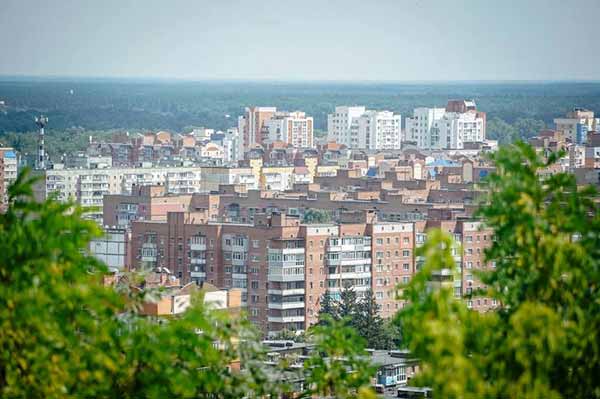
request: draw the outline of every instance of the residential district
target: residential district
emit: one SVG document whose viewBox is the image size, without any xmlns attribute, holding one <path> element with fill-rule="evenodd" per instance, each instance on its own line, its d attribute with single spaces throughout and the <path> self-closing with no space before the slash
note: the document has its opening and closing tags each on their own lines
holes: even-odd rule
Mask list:
<svg viewBox="0 0 600 399">
<path fill-rule="evenodd" d="M 361 106 L 337 106 L 327 118 L 327 137 L 317 138 L 313 133 L 313 118 L 302 111 L 286 112 L 273 107 L 249 107 L 238 119 L 237 126 L 224 131 L 202 128 L 181 134 L 163 131 L 121 136 L 119 140 L 98 142 L 91 136 L 86 152 L 65 155 L 61 160 L 49 159 L 44 149 L 46 117 L 37 118 L 40 142 L 34 172 L 42 177 L 35 191 L 40 200 L 52 196 L 62 201 L 70 200 L 89 209 L 87 216 L 104 228 L 105 236 L 92 242 L 90 250 L 113 270 L 112 283 L 117 284 L 127 271 L 148 271 L 147 284 L 165 287 L 161 300 L 143 309 L 148 315 L 181 314 L 189 304 L 190 292 L 200 287 L 210 288 L 205 300 L 220 303 L 221 307 L 244 308 L 250 321 L 269 339 L 283 332 L 302 332 L 317 321 L 321 299 L 326 295 L 337 299 L 344 288 L 352 287 L 359 296 L 373 292 L 383 317 L 390 317 L 405 305 L 398 295 L 398 284 L 409 282 L 425 261 L 414 251 L 424 243 L 430 228 L 439 228 L 452 234 L 457 244 L 453 252 L 458 266 L 456 273 L 439 272 L 432 283 L 453 286 L 456 298 L 464 298 L 471 309 L 484 312 L 498 305 L 493 299 L 470 295 L 483 287 L 475 272 L 496 266 L 485 262 L 484 251 L 492 242 L 492 233 L 474 213 L 483 194 L 482 182 L 495 168 L 487 154 L 495 151 L 498 143 L 486 139 L 486 114 L 471 100 L 449 100 L 445 108 L 416 108 L 412 116 L 404 118 L 389 111 L 369 110 Z M 600 185 L 600 120 L 589 110 L 577 109 L 555 119 L 554 129 L 541 131 L 528 142 L 542 154 L 563 149 L 566 155 L 543 173 L 572 172 L 580 183 Z M 6 186 L 15 179 L 21 156 L 11 148 L 0 147 L 0 192 L 6 205 Z M 405 382 L 416 367 L 405 352 L 382 352 L 380 361 L 393 368 L 394 384 Z M 302 344 L 280 344 L 269 340 L 275 352 L 303 350 Z"/>
</svg>

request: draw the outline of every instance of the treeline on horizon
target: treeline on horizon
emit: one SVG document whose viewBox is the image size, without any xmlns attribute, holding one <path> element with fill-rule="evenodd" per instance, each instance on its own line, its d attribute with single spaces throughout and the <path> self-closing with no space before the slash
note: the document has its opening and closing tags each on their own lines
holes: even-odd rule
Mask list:
<svg viewBox="0 0 600 399">
<path fill-rule="evenodd" d="M 23 80 L 0 80 L 0 101 L 5 101 L 5 106 L 0 106 L 0 142 L 24 152 L 34 151 L 35 139 L 31 135 L 36 129 L 33 118 L 42 112 L 49 117 L 48 136 L 49 151 L 51 156 L 85 149 L 89 136 L 111 136 L 114 132 L 156 130 L 184 132 L 192 126 L 224 129 L 237 125 L 237 116 L 242 114 L 245 106 L 260 105 L 272 105 L 284 110 L 302 110 L 314 117 L 317 134 L 326 131 L 327 114 L 333 112 L 336 105 L 359 104 L 374 109 L 386 109 L 399 113 L 404 117 L 412 115 L 414 107 L 443 107 L 449 98 L 474 98 L 479 109 L 486 112 L 488 117 L 487 137 L 506 143 L 535 136 L 541 128 L 553 127 L 553 118 L 561 116 L 574 107 L 584 107 L 600 113 L 600 83 L 448 83 L 426 84 L 365 83 L 200 82 L 101 80 Z"/>
</svg>

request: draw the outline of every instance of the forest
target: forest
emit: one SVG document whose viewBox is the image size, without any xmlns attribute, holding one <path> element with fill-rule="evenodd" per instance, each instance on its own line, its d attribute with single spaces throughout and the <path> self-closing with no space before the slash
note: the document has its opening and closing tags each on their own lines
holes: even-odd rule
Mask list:
<svg viewBox="0 0 600 399">
<path fill-rule="evenodd" d="M 314 117 L 316 131 L 326 131 L 327 114 L 333 112 L 336 105 L 363 105 L 372 109 L 385 109 L 400 113 L 403 117 L 410 116 L 416 106 L 444 106 L 448 99 L 464 98 L 475 99 L 478 109 L 487 112 L 488 138 L 505 143 L 535 135 L 540 128 L 552 126 L 553 118 L 561 116 L 574 107 L 584 107 L 600 113 L 600 83 L 587 82 L 483 82 L 423 83 L 343 82 L 205 81 L 39 78 L 0 78 L 0 112 L 0 142 L 26 152 L 31 151 L 35 139 L 30 135 L 35 130 L 34 117 L 42 112 L 49 117 L 48 141 L 50 156 L 83 149 L 90 136 L 111 136 L 114 132 L 158 130 L 181 132 L 192 126 L 202 126 L 219 129 L 235 126 L 245 107 L 254 105 L 275 106 L 283 110 L 303 110 Z"/>
</svg>

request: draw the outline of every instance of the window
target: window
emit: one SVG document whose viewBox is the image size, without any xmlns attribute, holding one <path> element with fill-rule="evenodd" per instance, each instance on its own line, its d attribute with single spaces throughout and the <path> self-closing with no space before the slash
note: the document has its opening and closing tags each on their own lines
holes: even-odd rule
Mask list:
<svg viewBox="0 0 600 399">
<path fill-rule="evenodd" d="M 410 255 L 410 250 L 404 250 L 402 251 L 403 257 L 409 257 Z"/>
<path fill-rule="evenodd" d="M 382 238 L 378 238 L 377 240 L 376 238 L 376 244 L 379 245 L 383 245 L 383 240 Z"/>
<path fill-rule="evenodd" d="M 410 279 L 410 277 L 408 276 L 403 276 L 402 279 L 403 284 L 405 284 L 409 283 Z"/>
<path fill-rule="evenodd" d="M 409 271 L 410 267 L 409 263 L 403 263 L 403 270 L 405 271 Z"/>
<path fill-rule="evenodd" d="M 381 300 L 385 299 L 384 298 L 384 296 L 383 292 L 376 292 L 376 299 Z"/>
<path fill-rule="evenodd" d="M 258 240 L 252 240 L 253 249 L 254 248 L 259 248 L 260 241 Z"/>
</svg>

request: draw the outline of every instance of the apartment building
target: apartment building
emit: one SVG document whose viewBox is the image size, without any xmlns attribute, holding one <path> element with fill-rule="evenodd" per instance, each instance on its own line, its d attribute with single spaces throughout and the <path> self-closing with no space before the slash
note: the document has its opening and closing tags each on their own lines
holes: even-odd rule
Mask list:
<svg viewBox="0 0 600 399">
<path fill-rule="evenodd" d="M 128 269 L 131 263 L 129 246 L 130 238 L 130 232 L 125 228 L 119 228 L 115 226 L 104 228 L 103 235 L 92 240 L 89 245 L 90 252 L 100 261 L 107 265 L 110 269 L 122 271 Z"/>
<path fill-rule="evenodd" d="M 587 133 L 600 130 L 600 118 L 595 118 L 593 111 L 580 108 L 576 108 L 567 113 L 565 118 L 555 118 L 554 122 L 556 126 L 556 130 L 564 133 L 567 139 L 568 139 L 573 143 L 582 144 L 587 142 Z"/>
<path fill-rule="evenodd" d="M 363 106 L 336 106 L 334 114 L 328 114 L 327 126 L 328 132 L 328 140 L 351 147 L 351 138 L 350 133 L 352 122 L 354 119 L 359 117 L 366 112 L 366 108 Z"/>
<path fill-rule="evenodd" d="M 277 111 L 276 107 L 246 107 L 244 115 L 238 118 L 238 130 L 242 140 L 243 150 L 246 150 L 256 145 L 262 145 L 267 137 L 266 122 L 272 118 Z"/>
<path fill-rule="evenodd" d="M 367 110 L 361 106 L 350 107 L 346 106 L 338 106 L 333 114 L 328 114 L 328 139 L 344 145 L 350 148 L 373 150 L 385 150 L 400 149 L 401 145 L 401 116 L 389 111 L 379 111 Z"/>
<path fill-rule="evenodd" d="M 201 192 L 201 169 L 197 167 L 178 167 L 168 168 L 149 167 L 145 168 L 116 168 L 94 169 L 50 169 L 37 172 L 42 177 L 41 182 L 35 186 L 36 196 L 42 200 L 53 194 L 58 200 L 63 201 L 73 200 L 81 206 L 91 208 L 86 215 L 94 220 L 101 221 L 102 215 L 103 197 L 108 194 L 124 194 L 131 193 L 133 186 L 150 185 L 163 185 L 167 193 L 182 194 L 197 192 Z"/>
<path fill-rule="evenodd" d="M 433 145 L 437 143 L 439 136 L 439 132 L 436 124 L 445 114 L 445 108 L 430 108 L 420 107 L 413 110 L 413 117 L 406 118 L 405 137 L 407 141 L 416 142 L 417 148 L 424 149 L 433 148 Z"/>
<path fill-rule="evenodd" d="M 6 209 L 8 197 L 7 196 L 8 187 L 17 179 L 18 163 L 17 154 L 13 148 L 5 147 L 0 147 L 0 213 Z"/>
<path fill-rule="evenodd" d="M 166 221 L 140 221 L 132 223 L 132 267 L 138 271 L 163 267 L 169 269 L 184 283 L 206 281 L 219 287 L 241 289 L 243 303 L 251 320 L 264 331 L 273 333 L 283 329 L 302 330 L 316 322 L 321 298 L 328 294 L 337 299 L 343 287 L 352 286 L 360 296 L 369 290 L 373 291 L 385 317 L 393 315 L 401 305 L 396 299 L 396 284 L 408 281 L 415 271 L 413 258 L 414 238 L 413 223 L 378 223 L 373 213 L 366 213 L 363 219 L 352 214 L 351 223 L 335 223 L 319 225 L 301 225 L 298 218 L 279 214 L 255 215 L 254 224 L 210 223 L 194 223 L 192 213 L 170 212 Z"/>
<path fill-rule="evenodd" d="M 417 248 L 424 244 L 430 229 L 439 229 L 451 235 L 455 244 L 451 250 L 456 268 L 452 274 L 449 270 L 439 272 L 437 283 L 442 285 L 446 282 L 453 286 L 454 294 L 457 299 L 464 299 L 468 307 L 474 310 L 484 312 L 501 305 L 494 300 L 487 297 L 484 293 L 486 286 L 482 283 L 478 273 L 491 270 L 495 267 L 494 262 L 485 262 L 485 250 L 492 245 L 493 231 L 482 222 L 473 220 L 429 220 L 415 223 L 416 232 L 415 237 Z M 415 270 L 419 270 L 425 261 L 424 257 L 419 256 L 415 258 L 416 265 Z"/>
<path fill-rule="evenodd" d="M 364 112 L 362 115 L 352 120 L 350 130 L 350 143 L 348 144 L 350 148 L 357 148 L 371 150 L 392 150 L 401 148 L 401 116 L 389 111 L 369 111 Z"/>
<path fill-rule="evenodd" d="M 450 100 L 446 108 L 416 108 L 413 113 L 413 117 L 406 119 L 405 135 L 407 140 L 415 143 L 419 149 L 433 150 L 450 149 L 464 149 L 466 143 L 480 143 L 485 141 L 486 121 L 485 113 L 477 111 L 473 101 L 461 100 Z"/>
<path fill-rule="evenodd" d="M 267 144 L 280 141 L 290 145 L 294 148 L 311 148 L 314 146 L 313 139 L 313 118 L 300 111 L 286 112 L 277 113 L 270 119 L 265 122 L 265 128 L 267 132 L 267 136 L 265 142 Z"/>
</svg>

